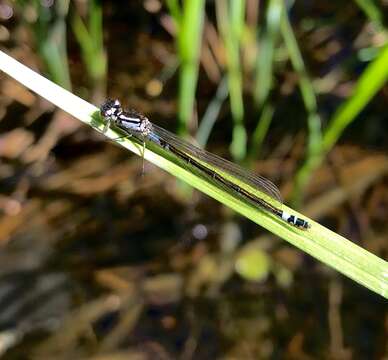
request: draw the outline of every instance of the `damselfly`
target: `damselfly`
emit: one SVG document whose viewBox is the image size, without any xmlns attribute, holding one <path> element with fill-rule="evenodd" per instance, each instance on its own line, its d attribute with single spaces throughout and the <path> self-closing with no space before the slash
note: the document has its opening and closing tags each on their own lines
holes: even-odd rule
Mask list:
<svg viewBox="0 0 388 360">
<path fill-rule="evenodd" d="M 264 177 L 258 176 L 246 170 L 241 167 L 204 150 L 200 149 L 176 136 L 170 132 L 150 122 L 146 116 L 134 110 L 125 111 L 118 100 L 108 100 L 100 106 L 101 114 L 105 121 L 104 132 L 112 125 L 120 129 L 127 135 L 135 138 L 145 146 L 147 142 L 153 143 L 182 161 L 186 165 L 188 169 L 193 169 L 202 177 L 216 183 L 230 193 L 247 201 L 251 204 L 271 213 L 290 224 L 298 228 L 306 230 L 311 226 L 307 221 L 287 212 L 282 209 L 282 201 L 280 193 L 276 186 Z"/>
</svg>

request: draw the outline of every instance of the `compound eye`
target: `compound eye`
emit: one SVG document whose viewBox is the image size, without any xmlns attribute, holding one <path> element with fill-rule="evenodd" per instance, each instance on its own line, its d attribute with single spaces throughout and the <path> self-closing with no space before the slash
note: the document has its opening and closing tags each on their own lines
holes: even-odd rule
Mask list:
<svg viewBox="0 0 388 360">
<path fill-rule="evenodd" d="M 109 117 L 117 117 L 117 115 L 119 115 L 122 110 L 120 102 L 116 99 L 117 100 L 109 100 L 105 102 L 105 103 L 101 105 L 100 109 L 102 116 Z"/>
</svg>

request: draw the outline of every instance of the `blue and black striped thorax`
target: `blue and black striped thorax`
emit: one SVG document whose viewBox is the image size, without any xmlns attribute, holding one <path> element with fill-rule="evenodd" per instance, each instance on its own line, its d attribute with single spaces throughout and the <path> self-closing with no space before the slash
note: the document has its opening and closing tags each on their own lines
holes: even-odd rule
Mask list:
<svg viewBox="0 0 388 360">
<path fill-rule="evenodd" d="M 108 100 L 103 104 L 101 106 L 100 111 L 102 116 L 112 122 L 117 127 L 127 131 L 132 131 L 140 133 L 142 136 L 146 136 L 150 133 L 152 129 L 152 125 L 146 116 L 139 112 L 135 110 L 129 110 L 123 111 L 122 107 L 119 101 L 117 100 Z"/>
</svg>

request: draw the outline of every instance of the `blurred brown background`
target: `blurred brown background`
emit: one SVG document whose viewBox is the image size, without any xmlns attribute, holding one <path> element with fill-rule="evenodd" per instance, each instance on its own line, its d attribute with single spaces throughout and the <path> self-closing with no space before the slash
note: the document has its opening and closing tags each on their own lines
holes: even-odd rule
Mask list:
<svg viewBox="0 0 388 360">
<path fill-rule="evenodd" d="M 388 358 L 388 313 L 384 299 L 346 278 L 202 194 L 188 191 L 171 176 L 147 163 L 142 175 L 142 162 L 1 73 L 0 78 L 0 355 L 5 359 L 239 359 Z M 387 169 L 387 86 L 377 86 L 374 95 L 364 101 L 360 82 L 387 45 L 387 1 L 244 1 L 108 1 L 3 1 L 0 5 L 0 49 L 98 106 L 107 97 L 119 97 L 123 103 L 147 114 L 155 124 L 190 135 L 212 152 L 239 162 L 278 184 L 286 202 L 380 257 L 387 259 Z M 377 83 L 385 73 L 368 75 L 369 84 Z M 354 114 L 343 123 L 343 106 Z"/>
</svg>

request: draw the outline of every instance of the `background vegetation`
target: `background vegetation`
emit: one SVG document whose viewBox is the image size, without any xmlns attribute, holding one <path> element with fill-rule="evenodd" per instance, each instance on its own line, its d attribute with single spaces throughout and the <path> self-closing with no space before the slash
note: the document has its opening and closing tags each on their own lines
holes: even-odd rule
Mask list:
<svg viewBox="0 0 388 360">
<path fill-rule="evenodd" d="M 336 357 L 387 357 L 386 312 L 382 299 L 336 274 L 201 195 L 186 191 L 170 177 L 149 165 L 142 176 L 141 161 L 116 148 L 1 74 L 0 120 L 0 324 L 1 352 L 12 359 L 27 353 L 43 359 L 59 353 L 65 358 L 128 356 L 143 358 L 209 358 Z M 178 1 L 84 2 L 52 1 L 29 1 L 5 2 L 0 9 L 0 38 L 2 50 L 98 105 L 108 94 L 147 114 L 156 123 L 191 137 L 212 151 L 242 163 L 278 183 L 286 201 L 382 258 L 387 258 L 387 117 L 386 113 L 388 61 L 385 2 L 360 1 L 314 2 L 195 0 Z"/>
</svg>

